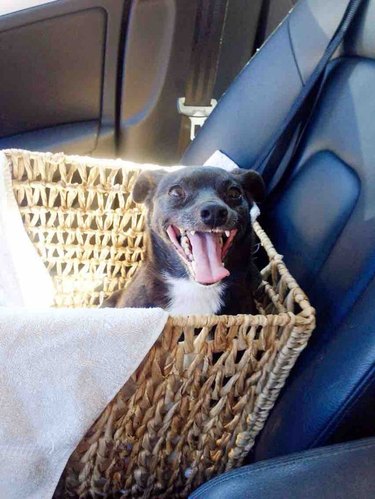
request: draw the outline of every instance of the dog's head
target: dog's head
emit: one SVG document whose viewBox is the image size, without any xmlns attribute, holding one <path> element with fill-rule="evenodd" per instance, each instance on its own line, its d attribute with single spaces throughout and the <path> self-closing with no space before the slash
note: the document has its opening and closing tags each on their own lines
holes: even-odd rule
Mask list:
<svg viewBox="0 0 375 499">
<path fill-rule="evenodd" d="M 264 183 L 259 174 L 250 170 L 236 169 L 229 173 L 223 169 L 212 167 L 187 167 L 169 173 L 161 170 L 144 172 L 138 177 L 133 190 L 133 199 L 138 203 L 144 202 L 148 208 L 148 224 L 151 231 L 156 234 L 180 256 L 180 260 L 193 279 L 202 284 L 214 284 L 228 276 L 229 272 L 225 266 L 236 247 L 251 230 L 250 210 L 254 202 L 261 201 L 264 195 Z"/>
</svg>

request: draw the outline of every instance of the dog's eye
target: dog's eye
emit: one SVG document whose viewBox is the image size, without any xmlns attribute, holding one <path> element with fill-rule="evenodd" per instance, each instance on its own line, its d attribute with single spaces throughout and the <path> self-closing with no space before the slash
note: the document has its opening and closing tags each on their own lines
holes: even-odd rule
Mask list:
<svg viewBox="0 0 375 499">
<path fill-rule="evenodd" d="M 169 190 L 169 195 L 172 197 L 181 199 L 185 197 L 185 193 L 181 186 L 177 185 L 176 186 L 172 186 Z"/>
<path fill-rule="evenodd" d="M 228 189 L 227 194 L 230 200 L 238 200 L 241 198 L 242 194 L 241 190 L 239 188 L 235 187 L 232 187 Z"/>
</svg>

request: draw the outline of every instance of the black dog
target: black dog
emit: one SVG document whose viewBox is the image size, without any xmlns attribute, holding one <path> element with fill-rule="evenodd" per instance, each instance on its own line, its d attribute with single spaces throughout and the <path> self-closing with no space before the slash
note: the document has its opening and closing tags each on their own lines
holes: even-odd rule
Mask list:
<svg viewBox="0 0 375 499">
<path fill-rule="evenodd" d="M 145 261 L 129 286 L 111 296 L 104 306 L 121 307 L 161 307 L 175 315 L 200 314 L 234 314 L 255 312 L 251 293 L 260 284 L 260 276 L 252 261 L 253 245 L 253 234 L 250 213 L 253 202 L 261 201 L 264 195 L 264 184 L 260 175 L 253 171 L 237 169 L 230 173 L 222 169 L 213 167 L 188 167 L 168 173 L 163 171 L 145 171 L 138 177 L 133 190 L 133 199 L 138 203 L 144 202 L 148 209 L 147 223 L 148 243 Z"/>
</svg>

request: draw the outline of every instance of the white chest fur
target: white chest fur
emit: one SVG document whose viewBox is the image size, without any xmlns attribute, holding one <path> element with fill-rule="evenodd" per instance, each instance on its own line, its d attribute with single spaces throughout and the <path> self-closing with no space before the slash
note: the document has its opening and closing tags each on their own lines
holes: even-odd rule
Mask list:
<svg viewBox="0 0 375 499">
<path fill-rule="evenodd" d="M 166 281 L 168 286 L 170 302 L 166 310 L 172 315 L 194 315 L 215 314 L 219 311 L 223 304 L 222 298 L 225 288 L 225 284 L 221 283 L 209 286 L 201 285 L 188 278 L 175 278 L 167 276 Z"/>
</svg>

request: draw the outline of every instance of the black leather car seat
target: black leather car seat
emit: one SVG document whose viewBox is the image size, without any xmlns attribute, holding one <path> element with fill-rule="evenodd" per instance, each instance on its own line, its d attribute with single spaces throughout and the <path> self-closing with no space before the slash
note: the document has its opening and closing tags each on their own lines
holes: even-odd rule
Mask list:
<svg viewBox="0 0 375 499">
<path fill-rule="evenodd" d="M 273 499 L 277 498 L 300 499 L 372 499 L 375 495 L 375 475 L 374 471 L 375 457 L 375 439 L 372 438 L 303 452 L 247 466 L 220 476 L 203 485 L 191 495 L 189 499 Z"/>
<path fill-rule="evenodd" d="M 340 50 L 329 66 L 322 92 L 293 163 L 293 174 L 280 194 L 270 196 L 262 208 L 262 222 L 292 272 L 308 294 L 317 310 L 318 325 L 309 345 L 299 359 L 254 448 L 253 460 L 258 460 L 319 446 L 331 441 L 375 434 L 375 86 L 375 0 L 365 0 Z M 289 109 L 322 55 L 339 19 L 347 6 L 349 0 L 301 0 L 283 23 L 245 68 L 226 93 L 182 159 L 183 164 L 202 164 L 218 148 L 242 167 L 251 168 L 264 147 L 284 120 Z"/>
</svg>

